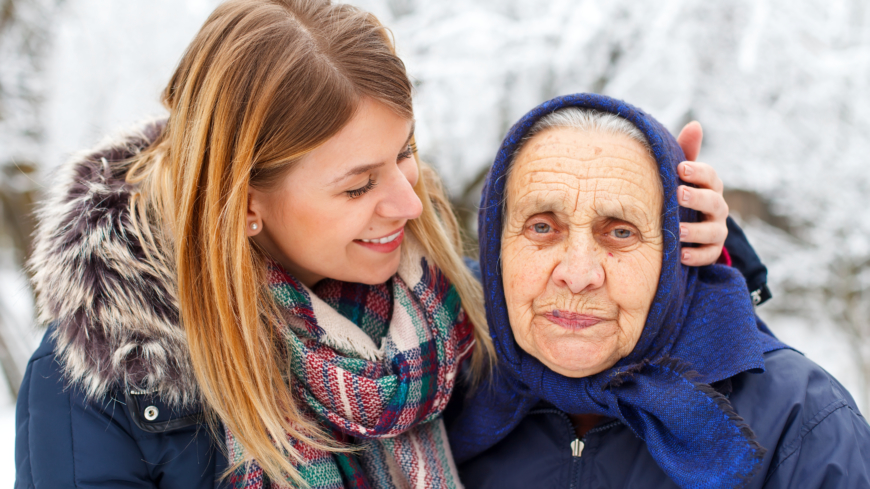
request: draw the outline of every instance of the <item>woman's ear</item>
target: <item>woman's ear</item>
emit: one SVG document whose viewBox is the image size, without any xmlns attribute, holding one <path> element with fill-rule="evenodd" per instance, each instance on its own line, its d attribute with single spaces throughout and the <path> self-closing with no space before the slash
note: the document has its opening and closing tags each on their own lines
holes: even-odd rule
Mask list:
<svg viewBox="0 0 870 489">
<path fill-rule="evenodd" d="M 260 211 L 263 196 L 262 193 L 254 189 L 249 189 L 248 194 L 248 200 L 246 220 L 246 234 L 249 238 L 255 236 L 261 232 L 263 225 L 262 215 Z"/>
</svg>

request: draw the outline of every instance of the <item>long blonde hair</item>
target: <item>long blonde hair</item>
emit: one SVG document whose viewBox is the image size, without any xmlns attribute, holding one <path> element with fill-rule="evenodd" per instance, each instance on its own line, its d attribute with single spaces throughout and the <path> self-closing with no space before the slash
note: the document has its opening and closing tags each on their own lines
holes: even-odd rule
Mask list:
<svg viewBox="0 0 870 489">
<path fill-rule="evenodd" d="M 266 281 L 264 257 L 245 234 L 248 187 L 268 188 L 289 172 L 294 162 L 326 141 L 348 123 L 363 97 L 371 97 L 407 119 L 412 119 L 411 84 L 386 30 L 373 15 L 347 5 L 334 5 L 324 0 L 231 0 L 217 7 L 189 46 L 162 97 L 171 114 L 162 135 L 130 165 L 128 181 L 139 186 L 130 207 L 148 260 L 176 278 L 181 322 L 187 334 L 191 359 L 201 396 L 212 418 L 212 428 L 219 437 L 219 419 L 269 475 L 280 480 L 288 475 L 303 485 L 289 458 L 301 460 L 286 435 L 326 450 L 345 450 L 331 441 L 313 421 L 302 415 L 288 385 L 287 354 L 276 339 L 276 309 Z M 475 331 L 476 345 L 472 359 L 472 378 L 484 376 L 494 357 L 484 315 L 481 287 L 463 263 L 457 223 L 435 172 L 420 162 L 422 175 L 414 189 L 423 203 L 423 214 L 408 226 L 459 293 Z"/>
</svg>

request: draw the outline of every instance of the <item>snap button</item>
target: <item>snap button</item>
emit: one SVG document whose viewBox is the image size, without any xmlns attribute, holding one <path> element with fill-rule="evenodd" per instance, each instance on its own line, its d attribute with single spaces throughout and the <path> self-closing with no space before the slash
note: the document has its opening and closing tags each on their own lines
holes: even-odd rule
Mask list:
<svg viewBox="0 0 870 489">
<path fill-rule="evenodd" d="M 147 406 L 144 411 L 144 415 L 145 419 L 149 421 L 153 421 L 158 417 L 159 411 L 157 407 L 153 406 Z"/>
</svg>

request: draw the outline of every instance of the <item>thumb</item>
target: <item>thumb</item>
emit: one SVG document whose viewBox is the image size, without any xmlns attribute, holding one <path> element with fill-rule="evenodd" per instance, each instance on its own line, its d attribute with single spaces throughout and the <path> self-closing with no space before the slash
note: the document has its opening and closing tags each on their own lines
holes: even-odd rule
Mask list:
<svg viewBox="0 0 870 489">
<path fill-rule="evenodd" d="M 700 123 L 696 121 L 692 121 L 685 125 L 677 138 L 677 140 L 683 151 L 688 161 L 696 161 L 699 154 L 703 137 L 703 131 Z"/>
</svg>

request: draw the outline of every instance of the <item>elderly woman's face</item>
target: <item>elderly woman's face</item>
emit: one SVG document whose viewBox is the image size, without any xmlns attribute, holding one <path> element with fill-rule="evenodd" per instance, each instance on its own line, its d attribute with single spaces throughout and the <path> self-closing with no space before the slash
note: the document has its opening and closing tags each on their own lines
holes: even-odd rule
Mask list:
<svg viewBox="0 0 870 489">
<path fill-rule="evenodd" d="M 512 329 L 519 346 L 554 371 L 569 377 L 584 377 L 603 371 L 631 352 L 639 338 L 655 293 L 661 269 L 663 242 L 661 227 L 662 193 L 656 164 L 643 145 L 625 136 L 558 128 L 544 131 L 528 141 L 515 160 L 507 185 L 506 218 L 502 241 L 502 257 L 505 295 Z"/>
</svg>

